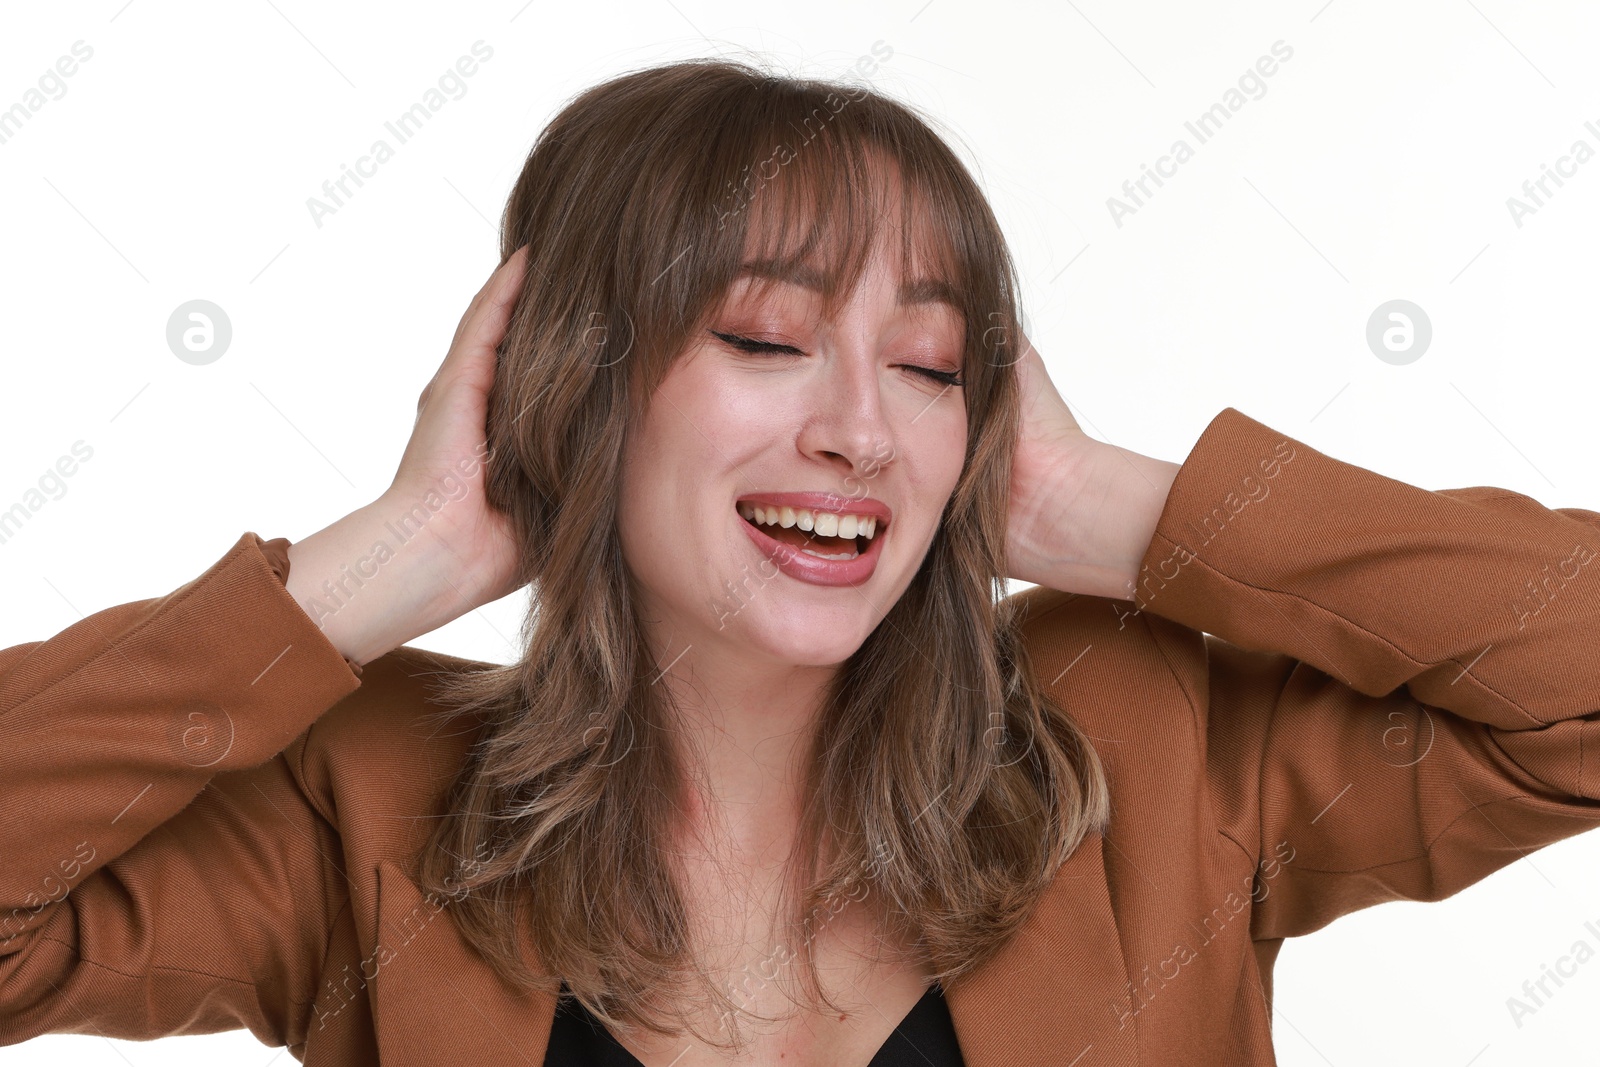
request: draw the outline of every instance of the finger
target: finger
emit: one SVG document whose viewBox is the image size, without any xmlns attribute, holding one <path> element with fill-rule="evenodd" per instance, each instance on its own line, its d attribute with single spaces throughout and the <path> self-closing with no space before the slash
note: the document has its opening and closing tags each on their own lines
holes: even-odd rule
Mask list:
<svg viewBox="0 0 1600 1067">
<path fill-rule="evenodd" d="M 458 325 L 445 361 L 446 366 L 452 365 L 470 350 L 476 352 L 495 348 L 503 336 L 525 274 L 529 245 L 523 245 L 495 270 L 470 303 Z"/>
<path fill-rule="evenodd" d="M 468 311 L 469 316 L 487 304 L 504 301 L 508 293 L 513 292 L 520 282 L 526 266 L 530 246 L 525 244 L 517 249 L 506 261 L 496 267 L 469 304 Z"/>
<path fill-rule="evenodd" d="M 524 245 L 514 252 L 505 263 L 498 265 L 470 301 L 459 322 L 452 340 L 452 348 L 477 320 L 482 309 L 496 301 L 503 301 L 506 286 L 520 283 L 522 271 L 526 263 L 528 246 Z"/>
<path fill-rule="evenodd" d="M 497 270 L 485 290 L 488 296 L 486 318 L 501 320 L 502 329 L 518 296 L 525 275 L 530 246 L 525 244 L 517 249 Z"/>
<path fill-rule="evenodd" d="M 501 269 L 503 274 L 494 280 L 492 287 L 485 291 L 485 302 L 472 314 L 472 320 L 467 326 L 467 333 L 473 345 L 480 349 L 494 349 L 503 338 L 519 294 L 524 274 L 522 267 L 527 257 L 514 255 Z"/>
</svg>

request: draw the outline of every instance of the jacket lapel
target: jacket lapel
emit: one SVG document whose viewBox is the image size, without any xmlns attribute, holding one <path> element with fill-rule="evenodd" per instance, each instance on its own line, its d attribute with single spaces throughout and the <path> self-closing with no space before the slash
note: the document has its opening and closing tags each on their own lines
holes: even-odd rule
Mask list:
<svg viewBox="0 0 1600 1067">
<path fill-rule="evenodd" d="M 1017 935 L 998 955 L 946 991 L 946 1000 L 967 1067 L 1108 1067 L 1137 1064 L 1135 1021 L 1122 1025 L 1107 1005 L 1125 997 L 1128 979 L 1108 893 L 1101 835 L 1091 833 L 1072 854 Z M 384 1067 L 439 1067 L 443 1064 L 513 1063 L 541 1067 L 554 1016 L 556 995 L 535 992 L 520 994 L 499 979 L 460 935 L 456 926 L 393 861 L 378 863 L 378 937 L 365 966 Z"/>
<path fill-rule="evenodd" d="M 503 1064 L 541 1066 L 555 1012 L 556 994 L 518 993 L 501 979 L 461 936 L 454 922 L 394 863 L 385 859 L 378 863 L 377 945 L 369 950 L 368 974 L 377 969 L 370 986 L 381 1061 L 384 1067 L 441 1067 L 452 1064 Z"/>
<path fill-rule="evenodd" d="M 1125 1000 L 1128 980 L 1110 901 L 1101 834 L 1088 834 L 1061 869 L 1025 924 L 999 954 L 947 991 L 946 998 L 967 1067 L 1132 1067 L 1137 1064 L 1136 1017 L 1124 1025 L 1108 1005 Z"/>
</svg>

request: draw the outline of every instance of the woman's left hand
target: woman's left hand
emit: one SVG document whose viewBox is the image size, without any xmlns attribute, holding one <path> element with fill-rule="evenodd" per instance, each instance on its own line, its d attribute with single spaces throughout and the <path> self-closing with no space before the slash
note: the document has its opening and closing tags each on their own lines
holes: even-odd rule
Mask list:
<svg viewBox="0 0 1600 1067">
<path fill-rule="evenodd" d="M 1007 532 L 1008 573 L 1012 578 L 1061 590 L 1124 599 L 1131 597 L 1140 564 L 1153 535 L 1178 465 L 1122 450 L 1086 435 L 1051 380 L 1041 355 L 1023 334 L 1018 368 L 1021 397 L 1021 429 L 1013 462 Z"/>
</svg>

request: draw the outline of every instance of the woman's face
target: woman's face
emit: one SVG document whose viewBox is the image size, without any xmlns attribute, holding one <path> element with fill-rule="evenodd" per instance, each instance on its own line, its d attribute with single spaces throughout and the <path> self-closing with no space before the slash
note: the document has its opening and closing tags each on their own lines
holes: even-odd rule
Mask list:
<svg viewBox="0 0 1600 1067">
<path fill-rule="evenodd" d="M 736 280 L 724 305 L 672 365 L 625 450 L 618 520 L 624 558 L 641 591 L 643 616 L 668 658 L 687 647 L 794 666 L 836 666 L 856 651 L 908 586 L 932 542 L 940 516 L 962 470 L 968 425 L 962 388 L 935 377 L 960 379 L 965 331 L 958 309 L 897 275 L 881 243 L 846 305 L 832 322 L 820 320 L 820 294 L 798 279 L 783 282 L 762 302 L 746 276 Z M 716 334 L 786 346 L 772 351 L 746 351 Z M 759 508 L 768 524 L 751 523 L 752 508 Z M 861 519 L 875 520 L 869 541 Z M 841 539 L 855 526 L 855 542 Z"/>
</svg>

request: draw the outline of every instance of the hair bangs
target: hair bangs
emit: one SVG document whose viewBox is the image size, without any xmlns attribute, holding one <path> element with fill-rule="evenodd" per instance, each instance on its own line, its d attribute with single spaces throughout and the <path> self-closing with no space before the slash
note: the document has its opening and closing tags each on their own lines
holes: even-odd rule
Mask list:
<svg viewBox="0 0 1600 1067">
<path fill-rule="evenodd" d="M 744 158 L 720 184 L 739 192 L 733 212 L 720 205 L 719 230 L 734 220 L 712 273 L 721 283 L 719 295 L 711 302 L 713 312 L 729 299 L 738 281 L 749 282 L 744 292 L 764 304 L 782 284 L 796 284 L 818 291 L 820 317 L 836 319 L 876 255 L 900 282 L 909 314 L 920 315 L 937 300 L 948 304 L 967 323 L 983 318 L 974 304 L 974 274 L 1003 265 L 978 263 L 948 207 L 961 201 L 957 190 L 939 188 L 940 173 L 917 168 L 918 157 L 869 121 L 849 119 L 848 101 L 828 126 L 807 141 L 777 139 L 778 131 L 799 129 L 802 114 L 816 115 L 824 101 L 841 99 L 832 89 L 786 94 L 782 106 L 740 132 L 745 148 L 726 152 L 727 157 Z"/>
</svg>

